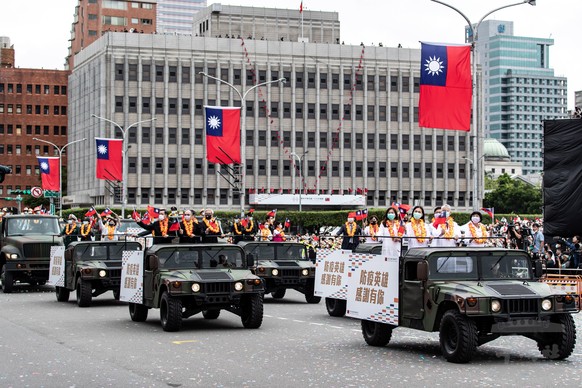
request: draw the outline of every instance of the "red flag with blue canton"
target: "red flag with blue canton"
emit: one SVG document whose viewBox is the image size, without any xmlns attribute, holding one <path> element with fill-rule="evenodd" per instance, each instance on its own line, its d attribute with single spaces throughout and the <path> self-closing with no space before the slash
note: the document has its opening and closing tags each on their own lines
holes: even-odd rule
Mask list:
<svg viewBox="0 0 582 388">
<path fill-rule="evenodd" d="M 419 108 L 419 127 L 448 129 L 469 131 L 471 118 L 472 85 L 471 74 L 470 45 L 449 45 L 421 43 L 421 70 Z"/>
<path fill-rule="evenodd" d="M 42 186 L 42 189 L 52 191 L 60 191 L 60 180 L 59 161 L 59 157 L 37 157 L 38 163 L 39 163 Z"/>
<path fill-rule="evenodd" d="M 446 223 L 446 221 L 447 217 L 441 213 L 434 217 L 433 227 L 438 227 L 438 225 L 442 225 Z"/>
<path fill-rule="evenodd" d="M 160 211 L 160 209 L 148 205 L 147 209 L 147 213 L 148 213 L 150 218 L 153 219 L 158 218 Z"/>
<path fill-rule="evenodd" d="M 108 215 L 112 214 L 112 210 L 108 208 L 107 208 L 99 215 L 102 217 L 108 216 Z"/>
<path fill-rule="evenodd" d="M 138 213 L 136 209 L 134 209 L 132 215 L 132 219 L 137 220 L 141 219 L 141 217 L 139 213 Z"/>
<path fill-rule="evenodd" d="M 90 217 L 96 215 L 97 213 L 96 209 L 93 207 L 92 207 L 85 213 L 85 217 Z"/>
<path fill-rule="evenodd" d="M 147 225 L 151 224 L 150 223 L 150 214 L 146 211 L 143 215 L 141 221 L 143 223 Z"/>
<path fill-rule="evenodd" d="M 355 213 L 355 219 L 357 220 L 361 220 L 363 219 L 362 212 L 361 210 L 357 210 Z"/>
<path fill-rule="evenodd" d="M 286 218 L 284 226 L 285 228 L 289 228 L 291 224 L 291 223 L 289 218 Z"/>
<path fill-rule="evenodd" d="M 240 126 L 240 107 L 227 107 L 205 106 L 205 128 L 206 138 L 207 158 L 209 162 L 222 164 L 241 163 Z"/>
<path fill-rule="evenodd" d="M 123 158 L 122 153 L 123 143 L 123 139 L 118 139 L 96 138 L 97 154 L 96 175 L 97 179 L 101 179 L 115 181 L 121 181 L 123 177 Z"/>
<path fill-rule="evenodd" d="M 495 208 L 481 208 L 481 210 L 485 212 L 487 214 L 493 219 L 494 209 Z"/>
</svg>

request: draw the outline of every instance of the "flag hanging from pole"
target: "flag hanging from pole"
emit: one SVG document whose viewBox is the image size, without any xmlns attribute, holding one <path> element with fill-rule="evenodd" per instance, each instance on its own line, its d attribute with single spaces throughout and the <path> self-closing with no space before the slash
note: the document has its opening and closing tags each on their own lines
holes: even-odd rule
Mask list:
<svg viewBox="0 0 582 388">
<path fill-rule="evenodd" d="M 59 157 L 37 157 L 38 163 L 39 163 L 42 186 L 42 189 L 52 191 L 60 191 L 60 180 L 59 161 Z"/>
<path fill-rule="evenodd" d="M 235 107 L 227 107 L 205 106 L 205 126 L 206 140 L 207 158 L 209 162 L 223 164 L 241 163 L 240 126 L 240 121 L 241 108 Z"/>
<path fill-rule="evenodd" d="M 469 131 L 471 118 L 472 87 L 471 72 L 470 45 L 449 45 L 421 43 L 421 70 L 419 108 L 419 127 L 448 129 Z"/>
<path fill-rule="evenodd" d="M 96 175 L 97 179 L 101 179 L 113 181 L 121 181 L 123 178 L 123 158 L 122 154 L 123 140 L 121 139 L 96 138 L 97 154 Z"/>
<path fill-rule="evenodd" d="M 304 12 L 303 11 L 303 1 L 301 1 L 300 6 L 300 13 Z"/>
</svg>

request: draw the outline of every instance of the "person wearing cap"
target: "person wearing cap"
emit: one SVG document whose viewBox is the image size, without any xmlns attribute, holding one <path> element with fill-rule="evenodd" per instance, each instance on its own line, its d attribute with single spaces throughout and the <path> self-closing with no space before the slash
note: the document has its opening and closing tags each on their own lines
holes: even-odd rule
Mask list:
<svg viewBox="0 0 582 388">
<path fill-rule="evenodd" d="M 461 231 L 460 227 L 454 220 L 451 214 L 451 208 L 449 204 L 445 204 L 441 206 L 441 216 L 445 217 L 445 222 L 435 227 L 434 232 L 434 236 L 437 237 L 432 243 L 431 246 L 442 247 L 457 247 L 457 242 L 461 236 Z"/>
<path fill-rule="evenodd" d="M 74 241 L 78 241 L 79 235 L 78 221 L 76 216 L 73 213 L 68 216 L 67 222 L 61 233 L 65 247 L 67 247 L 70 243 Z"/>
<path fill-rule="evenodd" d="M 469 222 L 461 226 L 461 234 L 466 240 L 468 237 L 468 246 L 473 247 L 484 247 L 488 240 L 489 234 L 485 225 L 482 224 L 482 217 L 480 212 L 475 211 L 471 213 Z"/>
<path fill-rule="evenodd" d="M 82 222 L 82 224 L 79 228 L 79 237 L 80 241 L 92 241 L 94 236 L 93 230 L 93 226 L 91 220 L 91 218 L 87 217 L 85 217 Z"/>
<path fill-rule="evenodd" d="M 218 238 L 223 234 L 222 231 L 220 222 L 214 217 L 214 213 L 212 209 L 205 209 L 202 227 L 202 243 L 218 243 Z"/>
<path fill-rule="evenodd" d="M 151 234 L 153 237 L 153 244 L 170 244 L 176 236 L 176 231 L 170 231 L 169 220 L 166 213 L 166 209 L 161 208 L 159 212 L 157 220 L 149 224 L 146 224 L 142 221 L 136 221 L 137 224 L 146 230 L 137 235 L 141 237 Z"/>
<path fill-rule="evenodd" d="M 179 243 L 200 243 L 202 240 L 201 233 L 202 235 L 201 226 L 197 218 L 193 214 L 193 210 L 188 209 L 183 212 L 182 220 L 180 223 L 180 228 L 178 232 L 179 236 Z"/>
<path fill-rule="evenodd" d="M 362 231 L 355 221 L 356 213 L 351 211 L 348 215 L 347 220 L 340 228 L 336 235 L 337 236 L 343 235 L 341 249 L 346 250 L 354 250 L 359 244 Z"/>
<path fill-rule="evenodd" d="M 113 213 L 104 217 L 104 221 L 101 219 L 99 219 L 99 229 L 101 233 L 101 241 L 114 241 L 118 240 L 118 235 L 122 233 L 118 231 L 119 227 L 118 222 L 116 215 Z"/>
<path fill-rule="evenodd" d="M 387 209 L 385 217 L 380 224 L 378 235 L 381 236 L 382 246 L 382 255 L 387 257 L 394 258 L 400 257 L 401 249 L 401 239 L 403 232 L 400 227 L 399 212 L 397 208 L 392 206 Z"/>
</svg>

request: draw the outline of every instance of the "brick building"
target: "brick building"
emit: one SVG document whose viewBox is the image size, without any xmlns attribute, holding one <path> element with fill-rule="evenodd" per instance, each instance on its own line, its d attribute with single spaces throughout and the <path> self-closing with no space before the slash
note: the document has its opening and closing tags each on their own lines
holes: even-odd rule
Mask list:
<svg viewBox="0 0 582 388">
<path fill-rule="evenodd" d="M 0 164 L 11 167 L 12 171 L 0 185 L 0 197 L 7 197 L 12 189 L 29 189 L 34 186 L 40 186 L 40 175 L 36 155 L 55 156 L 56 149 L 48 144 L 32 140 L 36 137 L 62 146 L 67 143 L 67 104 L 68 71 L 59 70 L 29 69 L 15 68 L 14 60 L 3 62 L 0 72 Z M 1 58 L 8 58 L 4 50 L 13 50 L 7 37 L 0 37 Z M 0 200 L 0 207 L 16 206 L 15 202 Z M 66 157 L 63 157 L 63 165 L 66 166 Z"/>
</svg>

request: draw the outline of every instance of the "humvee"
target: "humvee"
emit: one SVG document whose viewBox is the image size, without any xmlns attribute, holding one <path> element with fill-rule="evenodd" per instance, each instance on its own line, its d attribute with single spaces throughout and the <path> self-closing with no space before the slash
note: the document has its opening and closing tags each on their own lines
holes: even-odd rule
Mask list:
<svg viewBox="0 0 582 388">
<path fill-rule="evenodd" d="M 533 263 L 526 251 L 492 248 L 412 248 L 399 261 L 399 288 L 398 325 L 431 332 L 439 331 L 441 352 L 449 362 L 462 363 L 470 361 L 477 347 L 502 336 L 521 335 L 536 341 L 539 350 L 544 357 L 558 360 L 567 358 L 574 350 L 576 338 L 575 324 L 571 314 L 579 311 L 579 296 L 558 291 L 538 280 L 542 271 L 540 262 Z M 363 336 L 368 345 L 381 346 L 388 344 L 396 326 L 364 319 L 360 322 Z"/>
<path fill-rule="evenodd" d="M 250 268 L 255 264 L 252 255 L 246 255 L 241 247 L 229 244 L 158 244 L 144 251 L 143 274 L 143 303 L 129 303 L 129 311 L 131 319 L 138 322 L 145 321 L 151 308 L 159 308 L 162 327 L 164 331 L 177 331 L 181 329 L 183 319 L 202 312 L 205 319 L 217 319 L 223 309 L 241 317 L 244 328 L 258 328 L 262 325 L 264 284 L 261 278 L 252 274 Z"/>
<path fill-rule="evenodd" d="M 51 246 L 63 245 L 63 240 L 59 236 L 60 230 L 57 216 L 39 215 L 8 215 L 3 218 L 1 223 L 0 244 L 0 267 L 2 271 L 1 277 L 3 292 L 8 293 L 12 292 L 15 281 L 28 283 L 32 285 L 45 285 L 49 276 Z"/>
<path fill-rule="evenodd" d="M 265 294 L 270 293 L 274 299 L 280 299 L 284 298 L 287 289 L 294 289 L 304 294 L 307 302 L 315 304 L 320 302 L 321 297 L 314 296 L 315 265 L 310 259 L 307 254 L 307 250 L 304 244 L 291 242 L 247 241 L 237 243 L 243 248 L 247 254 L 252 254 L 255 259 L 255 265 L 252 269 L 255 274 L 263 279 L 265 286 Z"/>
<path fill-rule="evenodd" d="M 64 256 L 64 287 L 56 286 L 56 297 L 59 302 L 67 302 L 71 291 L 76 291 L 77 305 L 81 307 L 90 307 L 93 298 L 111 290 L 115 299 L 119 300 L 122 260 L 122 251 L 142 250 L 141 244 L 137 242 L 111 241 L 83 241 L 81 242 L 73 242 L 66 248 Z"/>
</svg>

